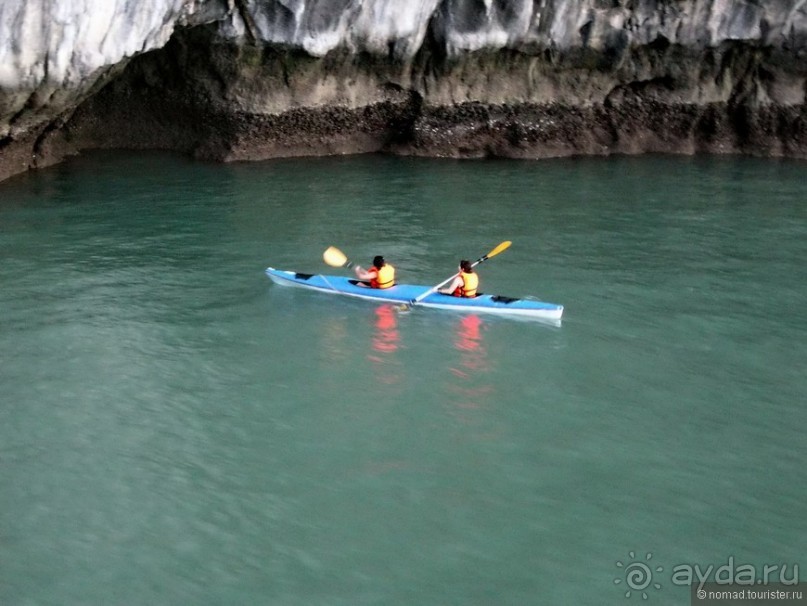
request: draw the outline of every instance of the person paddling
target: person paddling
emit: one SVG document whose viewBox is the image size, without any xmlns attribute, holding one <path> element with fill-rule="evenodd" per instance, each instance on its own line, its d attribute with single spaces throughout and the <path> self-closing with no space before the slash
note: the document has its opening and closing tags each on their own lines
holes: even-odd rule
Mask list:
<svg viewBox="0 0 807 606">
<path fill-rule="evenodd" d="M 478 274 L 475 273 L 472 263 L 468 260 L 463 259 L 460 262 L 458 274 L 447 287 L 438 290 L 439 293 L 460 297 L 471 298 L 476 296 L 479 282 Z"/>
<path fill-rule="evenodd" d="M 355 274 L 361 280 L 369 283 L 370 288 L 385 289 L 394 286 L 395 282 L 395 268 L 390 264 L 385 262 L 385 259 L 380 255 L 374 257 L 372 266 L 366 270 L 357 264 L 354 268 Z"/>
</svg>

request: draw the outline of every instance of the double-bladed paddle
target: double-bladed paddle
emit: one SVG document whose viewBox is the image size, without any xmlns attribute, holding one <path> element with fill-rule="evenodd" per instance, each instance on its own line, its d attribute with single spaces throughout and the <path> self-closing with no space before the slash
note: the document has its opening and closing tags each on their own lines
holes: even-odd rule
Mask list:
<svg viewBox="0 0 807 606">
<path fill-rule="evenodd" d="M 512 242 L 510 241 L 503 241 L 488 253 L 484 255 L 472 263 L 471 267 L 475 267 L 490 258 L 499 254 L 511 246 Z M 454 274 L 444 281 L 426 291 L 408 303 L 412 306 L 416 305 L 422 300 L 448 283 L 458 276 L 459 272 Z"/>
</svg>

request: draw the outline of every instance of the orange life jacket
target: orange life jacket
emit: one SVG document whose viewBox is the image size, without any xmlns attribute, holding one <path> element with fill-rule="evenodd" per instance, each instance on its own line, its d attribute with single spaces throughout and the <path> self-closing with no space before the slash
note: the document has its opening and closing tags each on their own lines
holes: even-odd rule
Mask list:
<svg viewBox="0 0 807 606">
<path fill-rule="evenodd" d="M 463 284 L 455 289 L 454 296 L 460 297 L 471 298 L 476 296 L 479 281 L 477 273 L 467 273 L 463 271 L 460 275 L 463 281 Z"/>
<path fill-rule="evenodd" d="M 395 276 L 395 271 L 394 267 L 387 263 L 381 268 L 372 267 L 368 270 L 372 275 L 370 281 L 371 288 L 385 289 L 394 286 Z"/>
</svg>

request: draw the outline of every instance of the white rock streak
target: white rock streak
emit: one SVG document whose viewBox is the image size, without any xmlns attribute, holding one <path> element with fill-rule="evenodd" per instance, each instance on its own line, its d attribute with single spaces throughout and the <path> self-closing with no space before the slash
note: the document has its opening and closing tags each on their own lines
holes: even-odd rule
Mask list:
<svg viewBox="0 0 807 606">
<path fill-rule="evenodd" d="M 662 34 L 672 42 L 692 46 L 715 45 L 726 40 L 761 40 L 763 24 L 781 40 L 764 40 L 776 46 L 785 36 L 807 35 L 805 0 L 780 0 L 756 4 L 742 0 L 688 0 L 668 2 L 646 0 L 635 3 L 634 10 L 618 7 L 604 10 L 596 0 L 513 0 L 509 3 L 426 0 L 244 0 L 263 40 L 302 48 L 318 57 L 340 47 L 385 56 L 393 49 L 398 58 L 410 58 L 421 48 L 430 23 L 440 10 L 448 11 L 437 23 L 449 55 L 487 48 L 517 47 L 536 43 L 562 49 L 582 45 L 581 29 L 589 22 L 599 35 L 587 41 L 596 46 L 603 34 L 623 28 L 628 20 L 635 25 L 629 33 L 635 43 L 644 43 Z M 0 89 L 34 89 L 45 80 L 64 86 L 77 85 L 98 68 L 113 65 L 130 56 L 165 45 L 179 21 L 210 5 L 220 6 L 217 17 L 238 19 L 232 0 L 1 0 L 0 5 Z M 235 37 L 244 31 L 243 27 L 224 23 L 222 31 Z M 507 15 L 500 7 L 507 3 Z"/>
<path fill-rule="evenodd" d="M 86 75 L 101 67 L 113 65 L 140 52 L 163 46 L 173 32 L 175 23 L 185 12 L 186 0 L 152 0 L 145 2 L 126 0 L 3 0 L 0 4 L 0 88 L 33 88 L 47 78 L 50 82 L 68 86 L 80 83 Z"/>
<path fill-rule="evenodd" d="M 713 46 L 728 40 L 762 40 L 764 23 L 769 33 L 765 42 L 777 46 L 790 34 L 807 35 L 807 13 L 804 0 L 783 0 L 756 3 L 740 0 L 638 0 L 631 9 L 625 8 L 626 2 L 614 2 L 615 7 L 596 0 L 512 0 L 505 2 L 461 0 L 251 0 L 246 3 L 258 27 L 259 38 L 267 42 L 299 47 L 316 56 L 322 56 L 339 47 L 386 56 L 392 46 L 399 59 L 411 58 L 420 49 L 433 18 L 436 37 L 442 41 L 449 56 L 482 49 L 517 48 L 527 45 L 551 46 L 557 49 L 571 49 L 585 44 L 601 48 L 610 33 L 627 29 L 632 43 L 642 44 L 663 36 L 672 43 L 698 47 Z M 222 31 L 233 36 L 243 29 L 234 24 L 224 26 Z M 587 35 L 582 34 L 588 23 Z"/>
<path fill-rule="evenodd" d="M 160 48 L 166 44 L 178 24 L 189 22 L 194 12 L 206 3 L 188 0 L 0 0 L 0 138 L 10 132 L 8 121 L 11 116 L 18 116 L 19 128 L 25 130 L 35 118 L 23 119 L 23 108 L 30 115 L 47 106 L 56 114 L 67 107 L 94 84 L 101 71 L 145 51 Z M 226 12 L 220 9 L 214 18 L 222 18 Z"/>
<path fill-rule="evenodd" d="M 382 55 L 387 54 L 390 42 L 395 43 L 395 51 L 399 58 L 411 58 L 422 46 L 430 19 L 440 0 L 412 0 L 407 2 L 368 2 L 362 3 L 354 25 L 349 31 L 348 45 L 355 50 L 365 50 L 372 53 Z M 407 10 L 401 12 L 400 7 L 407 4 Z"/>
</svg>

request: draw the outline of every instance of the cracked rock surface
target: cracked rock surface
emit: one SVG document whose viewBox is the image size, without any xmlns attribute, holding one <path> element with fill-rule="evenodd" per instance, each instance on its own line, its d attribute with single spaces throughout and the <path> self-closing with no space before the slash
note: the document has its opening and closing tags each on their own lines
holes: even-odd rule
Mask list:
<svg viewBox="0 0 807 606">
<path fill-rule="evenodd" d="M 499 156 L 529 158 L 563 155 L 658 152 L 693 153 L 702 152 L 807 157 L 807 0 L 133 0 L 3 0 L 0 4 L 0 178 L 58 161 L 68 154 L 99 148 L 168 149 L 223 161 L 371 151 L 461 157 Z"/>
</svg>

